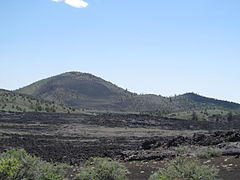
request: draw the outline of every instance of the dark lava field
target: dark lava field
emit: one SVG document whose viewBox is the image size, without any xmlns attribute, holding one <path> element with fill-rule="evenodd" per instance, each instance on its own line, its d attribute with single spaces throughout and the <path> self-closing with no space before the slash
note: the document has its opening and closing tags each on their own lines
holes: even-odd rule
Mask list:
<svg viewBox="0 0 240 180">
<path fill-rule="evenodd" d="M 161 118 L 153 116 L 143 115 L 130 115 L 108 114 L 94 115 L 72 114 L 50 113 L 18 113 L 0 112 L 0 152 L 13 147 L 18 148 L 20 147 L 25 149 L 29 152 L 50 161 L 65 162 L 73 164 L 79 164 L 83 160 L 97 156 L 107 156 L 116 159 L 129 159 L 127 152 L 131 152 L 145 150 L 153 150 L 160 146 L 165 146 L 175 138 L 177 142 L 182 138 L 186 138 L 198 134 L 208 134 L 215 130 L 219 130 L 240 129 L 240 122 L 236 118 L 232 123 L 224 122 L 220 122 L 217 124 L 214 122 L 203 122 Z M 180 144 L 173 143 L 166 146 L 176 146 Z M 190 142 L 190 140 L 182 139 L 185 144 Z"/>
<path fill-rule="evenodd" d="M 179 146 L 195 146 L 193 147 L 221 146 L 223 154 L 227 156 L 235 156 L 240 154 L 239 147 L 226 146 L 230 143 L 235 143 L 240 142 L 240 118 L 235 116 L 231 122 L 220 122 L 194 121 L 162 118 L 154 116 L 129 114 L 103 114 L 97 115 L 75 114 L 51 113 L 24 113 L 0 112 L 0 152 L 10 148 L 23 148 L 30 153 L 52 162 L 61 162 L 68 163 L 72 165 L 81 165 L 87 159 L 91 157 L 109 157 L 126 162 L 132 162 L 164 160 L 166 158 L 174 157 L 178 152 L 173 149 Z M 221 144 L 228 142 L 228 144 L 223 145 Z"/>
</svg>

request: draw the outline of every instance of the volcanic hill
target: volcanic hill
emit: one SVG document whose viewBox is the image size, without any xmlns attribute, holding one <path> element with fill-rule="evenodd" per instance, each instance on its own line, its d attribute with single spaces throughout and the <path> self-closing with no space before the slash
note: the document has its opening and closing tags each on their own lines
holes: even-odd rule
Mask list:
<svg viewBox="0 0 240 180">
<path fill-rule="evenodd" d="M 128 91 L 115 85 L 112 83 L 88 73 L 74 72 L 69 72 L 38 81 L 32 84 L 17 90 L 15 92 L 29 95 L 50 101 L 54 101 L 58 104 L 64 104 L 69 106 L 91 110 L 126 112 L 138 112 L 155 111 L 157 110 L 167 112 L 174 112 L 205 109 L 213 109 L 236 110 L 240 110 L 240 104 L 231 102 L 218 100 L 201 96 L 193 93 L 187 93 L 182 95 L 171 97 L 166 97 L 150 94 L 140 95 Z"/>
</svg>

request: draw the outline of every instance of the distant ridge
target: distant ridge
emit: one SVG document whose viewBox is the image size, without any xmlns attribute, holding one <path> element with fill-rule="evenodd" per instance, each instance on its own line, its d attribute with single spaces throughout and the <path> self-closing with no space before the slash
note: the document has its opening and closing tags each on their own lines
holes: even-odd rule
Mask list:
<svg viewBox="0 0 240 180">
<path fill-rule="evenodd" d="M 216 99 L 212 98 L 210 98 L 198 95 L 199 94 L 191 93 L 188 93 L 181 95 L 189 99 L 191 99 L 196 102 L 202 103 L 206 103 L 213 104 L 220 106 L 224 108 L 235 109 L 239 108 L 240 104 L 232 102 L 221 100 Z"/>
<path fill-rule="evenodd" d="M 193 110 L 197 110 L 203 108 L 217 108 L 229 110 L 233 110 L 240 109 L 240 104 L 205 97 L 192 93 L 188 93 L 173 97 L 166 97 L 148 94 L 144 95 L 138 95 L 135 93 L 130 92 L 111 83 L 103 79 L 88 73 L 74 72 L 68 72 L 38 81 L 28 86 L 22 88 L 15 91 L 16 92 L 33 96 L 58 103 L 74 107 L 98 110 L 132 112 L 155 111 L 157 110 L 171 112 Z"/>
</svg>

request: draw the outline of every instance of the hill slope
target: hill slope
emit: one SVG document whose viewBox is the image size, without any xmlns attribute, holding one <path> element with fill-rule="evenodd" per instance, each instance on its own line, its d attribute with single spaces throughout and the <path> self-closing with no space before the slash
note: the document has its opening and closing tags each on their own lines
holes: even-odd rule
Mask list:
<svg viewBox="0 0 240 180">
<path fill-rule="evenodd" d="M 149 95 L 139 95 L 130 92 L 102 79 L 93 75 L 87 73 L 73 72 L 69 72 L 55 76 L 39 81 L 18 90 L 15 92 L 30 95 L 61 104 L 65 104 L 70 106 L 97 110 L 118 111 L 137 112 L 146 111 L 154 111 L 158 110 L 166 112 L 171 112 L 193 110 L 199 110 L 203 108 L 207 108 L 233 110 L 240 109 L 240 105 L 235 103 L 217 100 L 197 95 L 193 93 L 189 93 L 182 95 L 168 98 L 166 97 L 148 94 Z"/>
<path fill-rule="evenodd" d="M 36 98 L 30 96 L 12 92 L 6 90 L 0 89 L 0 111 L 5 111 L 24 112 L 37 112 L 35 111 L 42 112 L 80 112 L 80 110 L 75 110 L 74 108 L 68 107 L 64 105 L 60 105 L 53 102 L 51 102 Z"/>
<path fill-rule="evenodd" d="M 30 95 L 61 104 L 66 104 L 70 106 L 83 108 L 94 109 L 115 109 L 116 103 L 132 95 L 133 94 L 121 88 L 120 88 L 113 84 L 93 75 L 85 73 L 75 72 L 69 72 L 65 73 L 39 81 L 28 86 L 15 91 L 20 93 Z"/>
</svg>

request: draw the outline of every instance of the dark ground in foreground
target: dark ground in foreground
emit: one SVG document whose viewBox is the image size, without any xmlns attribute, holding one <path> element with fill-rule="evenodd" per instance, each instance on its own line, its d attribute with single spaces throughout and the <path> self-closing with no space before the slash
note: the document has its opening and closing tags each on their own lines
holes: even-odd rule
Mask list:
<svg viewBox="0 0 240 180">
<path fill-rule="evenodd" d="M 161 118 L 153 116 L 143 115 L 127 115 L 111 114 L 93 115 L 71 114 L 49 113 L 16 113 L 0 112 L 0 151 L 2 152 L 7 149 L 12 148 L 23 148 L 30 153 L 38 156 L 48 161 L 59 162 L 80 165 L 88 158 L 97 156 L 104 157 L 109 157 L 123 161 L 132 173 L 129 180 L 146 180 L 156 167 L 160 166 L 165 161 L 159 161 L 176 155 L 176 151 L 173 151 L 172 147 L 191 145 L 198 146 L 216 146 L 224 142 L 236 142 L 240 141 L 240 132 L 231 129 L 240 130 L 240 120 L 237 116 L 230 122 L 205 122 L 170 119 Z M 239 159 L 236 159 L 232 156 L 233 161 L 231 167 L 221 167 L 221 162 L 227 162 L 220 158 L 213 160 L 220 170 L 220 175 L 223 180 L 235 180 L 240 179 L 240 174 Z"/>
<path fill-rule="evenodd" d="M 238 159 L 232 156 L 228 157 L 218 157 L 212 158 L 209 160 L 201 160 L 203 164 L 216 167 L 219 171 L 219 176 L 217 177 L 221 180 L 239 180 L 240 178 L 240 159 Z M 165 160 L 160 161 L 156 161 L 150 160 L 152 161 L 138 161 L 128 162 L 124 163 L 130 172 L 129 177 L 130 180 L 147 180 L 151 174 L 153 174 L 159 167 L 163 167 L 166 162 Z"/>
</svg>

